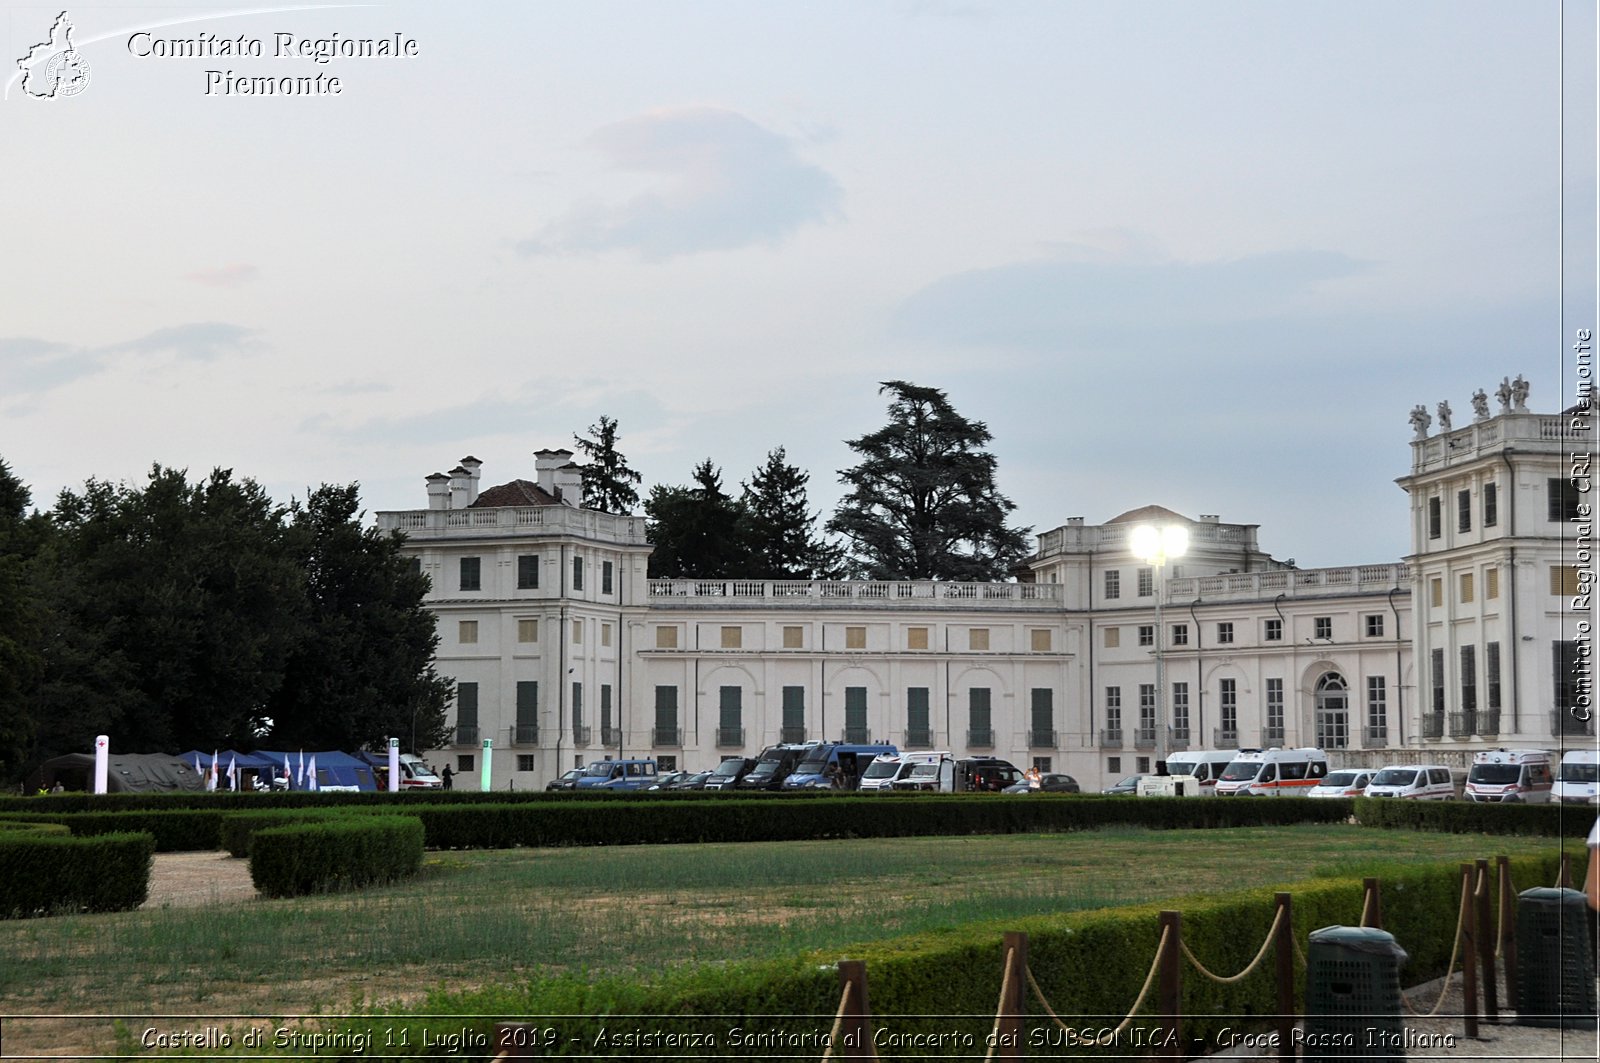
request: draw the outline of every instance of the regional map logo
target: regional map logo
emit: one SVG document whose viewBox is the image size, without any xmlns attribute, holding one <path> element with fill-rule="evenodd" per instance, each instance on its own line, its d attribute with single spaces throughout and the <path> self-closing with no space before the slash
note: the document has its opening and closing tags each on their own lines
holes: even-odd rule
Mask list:
<svg viewBox="0 0 1600 1063">
<path fill-rule="evenodd" d="M 90 66 L 72 43 L 72 22 L 67 11 L 62 11 L 51 27 L 49 40 L 31 46 L 25 55 L 17 60 L 17 66 L 22 72 L 21 88 L 26 95 L 40 99 L 54 99 L 74 96 L 85 90 L 90 82 Z"/>
</svg>

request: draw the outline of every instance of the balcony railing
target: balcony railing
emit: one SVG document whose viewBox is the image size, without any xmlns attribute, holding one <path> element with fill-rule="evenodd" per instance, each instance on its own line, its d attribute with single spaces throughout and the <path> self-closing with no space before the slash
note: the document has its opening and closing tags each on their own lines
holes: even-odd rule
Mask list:
<svg viewBox="0 0 1600 1063">
<path fill-rule="evenodd" d="M 1386 725 L 1367 725 L 1362 730 L 1362 747 L 1370 749 L 1385 748 L 1389 745 L 1388 729 Z"/>
<path fill-rule="evenodd" d="M 1123 744 L 1123 730 L 1119 727 L 1113 728 L 1103 728 L 1100 732 L 1100 746 L 1107 748 L 1121 748 Z"/>
<path fill-rule="evenodd" d="M 538 741 L 538 724 L 519 724 L 511 726 L 511 744 L 517 746 L 536 745 Z"/>
<path fill-rule="evenodd" d="M 1058 735 L 1054 730 L 1035 730 L 1028 731 L 1028 744 L 1031 749 L 1057 749 Z"/>
<path fill-rule="evenodd" d="M 1182 751 L 1190 748 L 1190 729 L 1186 726 L 1180 727 L 1174 726 L 1169 728 L 1169 749 L 1173 751 Z"/>
<path fill-rule="evenodd" d="M 780 728 L 780 742 L 790 744 L 800 744 L 806 742 L 807 729 L 803 726 L 785 726 Z"/>
<path fill-rule="evenodd" d="M 1214 728 L 1214 743 L 1217 749 L 1237 749 L 1239 745 L 1239 737 L 1237 729 L 1231 728 Z"/>
<path fill-rule="evenodd" d="M 675 727 L 657 727 L 652 729 L 652 746 L 657 747 L 682 747 L 682 729 Z"/>
<path fill-rule="evenodd" d="M 930 749 L 933 744 L 933 733 L 930 729 L 906 730 L 904 743 L 907 749 Z"/>
<path fill-rule="evenodd" d="M 494 507 L 433 510 L 383 511 L 374 515 L 379 531 L 401 531 L 413 540 L 448 538 L 482 538 L 533 535 L 571 535 L 610 542 L 642 544 L 647 543 L 645 518 L 641 516 L 624 516 L 560 505 L 531 507 Z"/>
<path fill-rule="evenodd" d="M 649 580 L 647 593 L 652 604 L 681 606 L 684 599 L 697 599 L 696 604 L 712 605 L 757 602 L 780 605 L 811 606 L 836 603 L 857 607 L 937 607 L 944 602 L 958 602 L 963 610 L 971 607 L 1060 609 L 1063 585 L 1046 583 L 988 583 L 928 581 L 871 581 L 671 580 Z"/>
<path fill-rule="evenodd" d="M 1464 712 L 1453 712 L 1448 714 L 1449 731 L 1450 737 L 1463 737 L 1477 734 L 1477 714 L 1474 710 Z"/>
<path fill-rule="evenodd" d="M 1281 727 L 1263 727 L 1261 734 L 1261 744 L 1262 748 L 1282 747 L 1285 742 L 1286 733 L 1285 728 Z"/>
<path fill-rule="evenodd" d="M 1431 739 L 1435 740 L 1443 738 L 1445 721 L 1443 713 L 1431 713 L 1421 717 L 1421 738 L 1425 740 Z"/>
<path fill-rule="evenodd" d="M 715 737 L 717 747 L 743 747 L 745 730 L 741 727 L 717 727 Z"/>
<path fill-rule="evenodd" d="M 986 729 L 968 729 L 967 734 L 967 744 L 969 748 L 992 748 L 994 744 L 994 732 L 992 728 Z"/>
<path fill-rule="evenodd" d="M 601 726 L 601 744 L 607 748 L 620 747 L 622 743 L 622 733 L 620 728 L 612 726 Z"/>
<path fill-rule="evenodd" d="M 1157 734 L 1157 728 L 1152 727 L 1139 727 L 1134 729 L 1134 745 L 1136 749 L 1152 749 L 1156 746 Z"/>
<path fill-rule="evenodd" d="M 870 729 L 866 727 L 844 727 L 841 733 L 841 741 L 847 743 L 864 744 L 871 742 Z"/>
<path fill-rule="evenodd" d="M 589 745 L 591 741 L 591 727 L 586 725 L 573 725 L 573 740 L 576 747 L 585 747 Z"/>
<path fill-rule="evenodd" d="M 1592 708 L 1588 720 L 1581 719 L 1573 715 L 1573 709 L 1551 709 L 1551 732 L 1553 736 L 1594 736 L 1596 732 Z"/>
<path fill-rule="evenodd" d="M 1409 587 L 1409 568 L 1403 564 L 1390 564 L 1303 570 L 1278 569 L 1251 573 L 1234 573 L 1210 576 L 1174 578 L 1167 581 L 1167 600 L 1177 602 L 1202 597 L 1209 601 L 1228 600 L 1258 600 L 1297 596 L 1312 597 L 1355 592 L 1372 593 L 1396 587 Z"/>
<path fill-rule="evenodd" d="M 475 746 L 479 744 L 479 728 L 475 725 L 459 725 L 455 728 L 454 739 L 454 745 L 468 745 Z"/>
<path fill-rule="evenodd" d="M 1501 718 L 1501 710 L 1496 709 L 1477 712 L 1477 727 L 1476 734 L 1488 737 L 1498 736 L 1500 732 Z"/>
</svg>

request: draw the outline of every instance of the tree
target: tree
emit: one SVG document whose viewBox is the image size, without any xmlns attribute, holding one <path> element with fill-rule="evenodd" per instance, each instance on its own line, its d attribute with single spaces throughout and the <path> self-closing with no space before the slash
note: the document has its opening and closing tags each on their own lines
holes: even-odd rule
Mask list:
<svg viewBox="0 0 1600 1063">
<path fill-rule="evenodd" d="M 302 637 L 285 664 L 283 681 L 270 703 L 271 731 L 262 741 L 283 748 L 381 748 L 385 737 L 399 737 L 415 751 L 443 744 L 449 730 L 446 707 L 454 686 L 436 674 L 431 660 L 438 641 L 435 618 L 423 605 L 429 582 L 402 554 L 402 538 L 360 524 L 358 485 L 324 485 L 290 506 L 287 540 L 292 558 L 303 573 L 307 608 Z"/>
<path fill-rule="evenodd" d="M 37 542 L 39 522 L 27 516 L 32 493 L 12 472 L 4 460 L 0 458 L 0 778 L 19 774 L 31 746 L 34 728 L 23 699 L 36 683 L 43 664 L 41 652 L 41 610 L 27 573 L 29 559 Z"/>
<path fill-rule="evenodd" d="M 750 559 L 746 508 L 722 490 L 720 473 L 709 458 L 694 469 L 694 487 L 656 485 L 645 504 L 649 536 L 654 548 L 648 567 L 651 578 L 707 578 L 745 573 Z"/>
<path fill-rule="evenodd" d="M 779 447 L 769 452 L 765 464 L 756 470 L 744 486 L 743 503 L 747 516 L 750 569 L 739 574 L 761 579 L 802 580 L 839 578 L 843 568 L 843 551 L 816 532 L 816 515 L 810 511 L 806 487 L 810 475 L 787 462 L 785 448 Z"/>
<path fill-rule="evenodd" d="M 846 443 L 862 457 L 857 466 L 840 472 L 840 480 L 851 488 L 826 528 L 849 539 L 852 571 L 869 579 L 1002 580 L 1028 552 L 1028 528 L 1007 528 L 1006 517 L 1016 506 L 995 487 L 995 458 L 983 448 L 993 439 L 986 425 L 958 415 L 942 390 L 896 381 L 883 382 L 879 394 L 890 393 L 889 424 L 877 431 Z"/>
<path fill-rule="evenodd" d="M 588 508 L 624 515 L 631 513 L 640 501 L 635 486 L 642 482 L 642 475 L 629 467 L 624 456 L 616 449 L 617 421 L 602 415 L 598 423 L 589 427 L 590 438 L 574 435 L 576 445 L 588 460 L 583 469 L 583 505 Z"/>
</svg>

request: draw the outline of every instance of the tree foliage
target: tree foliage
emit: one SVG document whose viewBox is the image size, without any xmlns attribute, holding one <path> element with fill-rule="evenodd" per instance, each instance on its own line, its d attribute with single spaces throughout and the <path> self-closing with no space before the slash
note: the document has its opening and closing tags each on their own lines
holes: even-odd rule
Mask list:
<svg viewBox="0 0 1600 1063">
<path fill-rule="evenodd" d="M 785 448 L 779 447 L 769 452 L 763 465 L 752 473 L 742 496 L 747 521 L 749 570 L 739 574 L 761 579 L 802 580 L 839 578 L 843 567 L 843 551 L 816 531 L 817 514 L 811 512 L 806 489 L 810 474 L 787 462 Z"/>
<path fill-rule="evenodd" d="M 984 449 L 993 437 L 985 424 L 957 414 L 944 391 L 900 381 L 883 382 L 879 392 L 890 394 L 889 421 L 882 429 L 846 443 L 862 457 L 855 467 L 840 472 L 840 480 L 851 488 L 826 527 L 850 542 L 850 567 L 855 575 L 874 579 L 1003 580 L 1028 551 L 1028 529 L 1007 527 L 1006 518 L 1016 506 L 995 487 L 995 458 Z"/>
<path fill-rule="evenodd" d="M 654 547 L 648 567 L 651 578 L 712 578 L 747 573 L 750 561 L 747 515 L 744 505 L 723 491 L 720 472 L 709 458 L 693 470 L 693 486 L 654 486 L 645 505 L 649 537 Z"/>
<path fill-rule="evenodd" d="M 39 519 L 27 516 L 32 494 L 0 459 L 0 775 L 16 774 L 21 768 L 24 751 L 29 747 L 34 731 L 30 717 L 24 710 L 23 697 L 36 683 L 42 667 L 41 608 L 27 576 L 27 566 L 37 544 Z"/>
<path fill-rule="evenodd" d="M 602 414 L 597 424 L 588 428 L 590 438 L 574 435 L 575 443 L 588 461 L 583 468 L 583 506 L 621 515 L 628 515 L 638 506 L 640 499 L 635 487 L 642 482 L 642 475 L 628 466 L 625 457 L 616 449 L 617 421 Z"/>
</svg>

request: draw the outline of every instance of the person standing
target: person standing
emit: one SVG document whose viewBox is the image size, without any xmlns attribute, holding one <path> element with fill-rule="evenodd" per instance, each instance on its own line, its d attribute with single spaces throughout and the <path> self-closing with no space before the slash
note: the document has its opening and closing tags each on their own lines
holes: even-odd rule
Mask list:
<svg viewBox="0 0 1600 1063">
<path fill-rule="evenodd" d="M 441 773 L 441 777 L 443 784 L 443 789 L 448 790 L 453 789 L 453 781 L 454 773 L 450 765 L 445 765 Z"/>
</svg>

